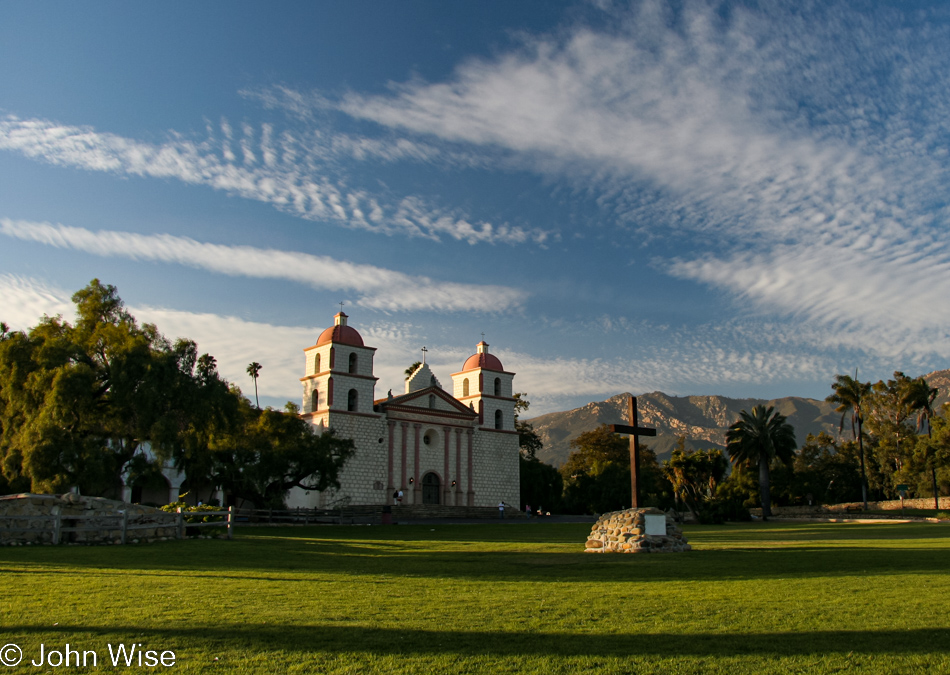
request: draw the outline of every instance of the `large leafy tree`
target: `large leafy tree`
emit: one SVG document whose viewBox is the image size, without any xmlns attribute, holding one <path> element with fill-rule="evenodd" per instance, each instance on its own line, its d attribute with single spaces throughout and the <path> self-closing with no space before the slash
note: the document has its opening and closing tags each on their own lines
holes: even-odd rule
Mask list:
<svg viewBox="0 0 950 675">
<path fill-rule="evenodd" d="M 160 462 L 170 462 L 187 474 L 190 482 L 225 489 L 256 504 L 278 505 L 291 487 L 320 490 L 336 485 L 339 469 L 352 452 L 352 442 L 325 433 L 319 437 L 293 406 L 285 412 L 257 409 L 218 375 L 214 357 L 199 353 L 194 342 L 182 339 L 170 344 L 153 325 L 140 326 L 126 310 L 114 287 L 95 280 L 74 295 L 76 323 L 47 317 L 27 332 L 12 331 L 0 324 L 0 469 L 6 489 L 58 492 L 77 486 L 88 495 L 107 495 L 116 492 L 123 477 L 130 481 L 157 469 L 142 448 L 146 442 Z"/>
<path fill-rule="evenodd" d="M 630 472 L 629 440 L 611 432 L 606 424 L 595 429 L 582 433 L 570 442 L 573 451 L 560 470 L 565 485 L 564 498 L 566 507 L 574 512 L 589 513 L 600 513 L 630 506 L 632 502 Z M 653 451 L 648 446 L 640 445 L 641 490 L 647 503 L 665 508 L 671 504 L 669 485 Z"/>
<path fill-rule="evenodd" d="M 897 484 L 910 481 L 915 473 L 913 463 L 914 434 L 910 422 L 915 413 L 914 380 L 900 371 L 895 371 L 892 379 L 878 381 L 872 385 L 867 401 L 868 413 L 868 428 L 875 442 L 874 455 L 880 473 L 879 486 L 886 495 L 895 495 Z"/>
<path fill-rule="evenodd" d="M 740 412 L 740 418 L 728 428 L 726 437 L 727 449 L 733 464 L 758 465 L 760 493 L 762 505 L 763 520 L 771 516 L 770 482 L 770 464 L 777 459 L 787 464 L 793 460 L 796 444 L 794 428 L 788 423 L 784 415 L 775 411 L 773 406 L 766 407 L 761 405 L 753 408 L 751 414 L 744 410 Z"/>
<path fill-rule="evenodd" d="M 862 427 L 864 422 L 863 405 L 871 389 L 871 384 L 857 381 L 857 370 L 854 378 L 847 375 L 836 375 L 835 381 L 832 385 L 833 393 L 827 397 L 826 401 L 836 404 L 836 412 L 842 413 L 840 428 L 843 428 L 845 418 L 850 413 L 852 432 L 858 446 L 861 476 L 861 490 L 864 509 L 867 510 L 867 477 Z"/>
<path fill-rule="evenodd" d="M 332 487 L 339 487 L 338 476 L 340 470 L 354 451 L 353 440 L 337 437 L 331 429 L 318 434 L 309 422 L 300 417 L 298 406 L 289 402 L 283 412 L 269 408 L 262 410 L 251 407 L 250 402 L 240 397 L 240 423 L 233 433 L 224 434 L 212 443 L 212 480 L 238 499 L 249 501 L 259 507 L 281 507 L 288 491 L 295 486 L 307 490 L 322 491 Z"/>
<path fill-rule="evenodd" d="M 162 356 L 170 347 L 153 325 L 140 326 L 126 310 L 114 287 L 95 280 L 73 296 L 77 319 L 73 325 L 59 317 L 46 317 L 27 332 L 7 333 L 0 347 L 0 417 L 4 429 L 0 445 L 3 472 L 8 480 L 29 480 L 31 491 L 56 492 L 76 486 L 92 494 L 104 494 L 116 488 L 121 471 L 138 450 L 143 440 L 148 438 L 161 413 L 163 391 L 157 386 Z"/>
</svg>

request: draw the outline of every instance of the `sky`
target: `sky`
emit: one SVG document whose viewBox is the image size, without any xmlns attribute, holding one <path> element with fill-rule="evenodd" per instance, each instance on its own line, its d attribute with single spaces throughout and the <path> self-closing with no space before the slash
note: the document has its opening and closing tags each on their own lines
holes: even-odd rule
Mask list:
<svg viewBox="0 0 950 675">
<path fill-rule="evenodd" d="M 114 286 L 138 321 L 155 323 L 168 338 L 188 337 L 217 359 L 223 377 L 253 393 L 246 365 L 259 361 L 261 405 L 300 401 L 304 353 L 341 308 L 375 353 L 376 397 L 403 390 L 403 370 L 423 355 L 445 385 L 483 338 L 531 401 L 530 415 L 569 409 L 623 392 L 775 398 L 790 395 L 824 398 L 838 372 L 874 381 L 899 370 L 914 376 L 950 366 L 950 7 L 941 2 L 556 2 L 551 0 L 252 2 L 0 2 L 0 320 L 23 331 L 45 314 L 72 317 L 71 295 L 95 278 Z"/>
</svg>

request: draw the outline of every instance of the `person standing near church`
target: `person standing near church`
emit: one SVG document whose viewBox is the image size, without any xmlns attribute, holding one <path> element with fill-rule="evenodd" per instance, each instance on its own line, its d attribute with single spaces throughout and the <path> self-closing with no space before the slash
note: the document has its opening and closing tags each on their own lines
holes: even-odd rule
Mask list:
<svg viewBox="0 0 950 675">
<path fill-rule="evenodd" d="M 529 520 L 532 516 L 532 510 L 530 505 L 526 505 L 525 509 L 526 515 L 526 516 Z"/>
<path fill-rule="evenodd" d="M 504 519 L 505 515 L 505 508 L 506 504 L 502 501 L 500 501 L 498 505 L 499 513 L 499 517 L 500 519 Z"/>
</svg>

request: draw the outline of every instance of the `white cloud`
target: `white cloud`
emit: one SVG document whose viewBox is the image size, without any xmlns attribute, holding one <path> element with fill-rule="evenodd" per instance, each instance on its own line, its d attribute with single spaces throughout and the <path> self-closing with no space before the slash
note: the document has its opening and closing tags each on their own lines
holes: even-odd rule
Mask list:
<svg viewBox="0 0 950 675">
<path fill-rule="evenodd" d="M 258 387 L 260 395 L 299 402 L 301 391 L 299 382 L 304 366 L 303 349 L 314 344 L 324 326 L 312 327 L 284 326 L 248 321 L 237 317 L 136 305 L 132 303 L 127 307 L 140 323 L 154 323 L 165 336 L 172 340 L 182 336 L 197 342 L 200 351 L 212 354 L 217 360 L 219 371 L 227 380 L 238 384 L 246 394 L 250 383 L 245 370 L 249 362 L 256 361 L 263 365 Z M 53 316 L 59 314 L 69 321 L 74 319 L 74 307 L 70 301 L 70 293 L 51 287 L 43 281 L 9 275 L 0 275 L 0 297 L 4 297 L 1 318 L 15 330 L 25 330 L 35 325 L 44 314 Z M 401 384 L 404 370 L 416 348 L 417 339 L 411 326 L 380 323 L 358 328 L 368 343 L 380 348 L 375 363 L 380 386 L 393 387 Z"/>
<path fill-rule="evenodd" d="M 453 283 L 409 275 L 383 268 L 346 262 L 323 256 L 269 249 L 201 243 L 189 238 L 166 235 L 149 235 L 112 231 L 95 232 L 81 228 L 0 218 L 0 233 L 10 237 L 105 256 L 176 263 L 233 276 L 285 279 L 306 284 L 315 288 L 352 291 L 360 296 L 356 303 L 362 306 L 389 311 L 423 310 L 476 311 L 506 311 L 520 306 L 527 296 L 524 292 L 510 287 Z"/>
<path fill-rule="evenodd" d="M 416 196 L 394 198 L 385 194 L 374 195 L 347 186 L 345 180 L 323 166 L 320 150 L 322 137 L 318 132 L 299 140 L 289 132 L 280 133 L 282 151 L 279 155 L 273 143 L 275 130 L 267 123 L 260 128 L 260 141 L 252 125 L 242 124 L 240 137 L 226 120 L 221 125 L 222 140 L 212 139 L 198 143 L 176 136 L 164 144 L 153 145 L 84 127 L 68 126 L 41 119 L 22 120 L 12 115 L 0 119 L 0 149 L 15 151 L 27 157 L 60 166 L 155 178 L 171 178 L 270 204 L 280 210 L 308 220 L 331 223 L 389 234 L 411 235 L 440 240 L 443 236 L 471 243 L 518 243 L 526 241 L 543 242 L 549 234 L 541 229 L 526 230 L 518 227 L 477 222 L 458 210 L 437 207 Z M 362 151 L 384 150 L 367 143 Z M 403 207 L 407 200 L 417 207 L 410 212 Z M 376 214 L 373 219 L 364 218 L 366 212 Z M 412 152 L 412 147 L 403 147 L 402 152 Z M 235 139 L 241 153 L 234 152 Z"/>
<path fill-rule="evenodd" d="M 950 246 L 947 231 L 950 166 L 945 148 L 950 129 L 950 52 L 931 48 L 950 39 L 947 28 L 885 9 L 860 16 L 841 3 L 801 11 L 730 9 L 727 18 L 714 6 L 690 2 L 677 12 L 656 1 L 618 12 L 609 30 L 578 26 L 557 35 L 527 39 L 521 49 L 487 60 L 471 60 L 458 67 L 450 82 L 411 82 L 383 96 L 347 95 L 338 106 L 350 115 L 427 138 L 517 153 L 540 171 L 591 182 L 600 192 L 600 203 L 653 237 L 684 242 L 682 259 L 656 265 L 672 274 L 722 288 L 761 310 L 833 329 L 852 327 L 849 337 L 868 350 L 896 354 L 908 349 L 950 356 L 945 331 L 948 317 Z M 706 246 L 706 256 L 691 253 Z"/>
<path fill-rule="evenodd" d="M 828 378 L 836 366 L 825 358 L 805 357 L 780 345 L 755 348 L 735 341 L 735 332 L 716 337 L 713 331 L 702 331 L 703 337 L 671 335 L 665 347 L 639 359 L 544 358 L 516 348 L 493 350 L 507 368 L 516 373 L 515 389 L 529 392 L 532 416 L 569 408 L 628 390 L 636 393 L 661 390 L 670 394 L 719 393 L 723 386 L 758 384 L 789 377 L 790 372 L 803 379 Z M 260 395 L 295 401 L 300 397 L 299 381 L 303 368 L 302 349 L 313 344 L 323 327 L 282 326 L 248 321 L 235 317 L 129 304 L 129 311 L 141 322 L 154 323 L 168 338 L 186 337 L 196 341 L 201 351 L 215 355 L 222 375 L 249 392 L 245 367 L 253 360 L 264 365 L 259 384 Z M 385 396 L 387 389 L 402 392 L 404 367 L 417 359 L 425 330 L 408 323 L 380 322 L 357 326 L 366 344 L 378 348 L 373 361 L 378 378 L 377 397 Z M 3 319 L 20 331 L 34 325 L 44 313 L 73 319 L 73 308 L 68 294 L 39 281 L 0 274 L 0 296 L 4 297 Z M 430 345 L 429 364 L 446 389 L 451 390 L 451 374 L 458 371 L 465 359 L 473 353 L 474 346 L 454 344 Z"/>
</svg>

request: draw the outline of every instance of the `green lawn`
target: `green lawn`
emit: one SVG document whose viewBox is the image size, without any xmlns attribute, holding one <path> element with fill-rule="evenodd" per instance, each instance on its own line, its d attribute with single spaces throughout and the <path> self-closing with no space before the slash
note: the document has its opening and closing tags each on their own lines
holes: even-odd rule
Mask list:
<svg viewBox="0 0 950 675">
<path fill-rule="evenodd" d="M 106 645 L 141 643 L 144 649 L 175 651 L 177 672 L 267 673 L 278 672 L 493 672 L 832 673 L 950 673 L 950 524 L 752 524 L 686 528 L 695 551 L 684 554 L 623 556 L 581 553 L 589 525 L 527 524 L 239 529 L 235 541 L 197 540 L 122 547 L 0 547 L 0 644 L 19 644 L 27 658 L 10 672 L 59 672 L 25 665 L 43 649 L 96 651 L 100 670 L 113 672 Z"/>
</svg>

